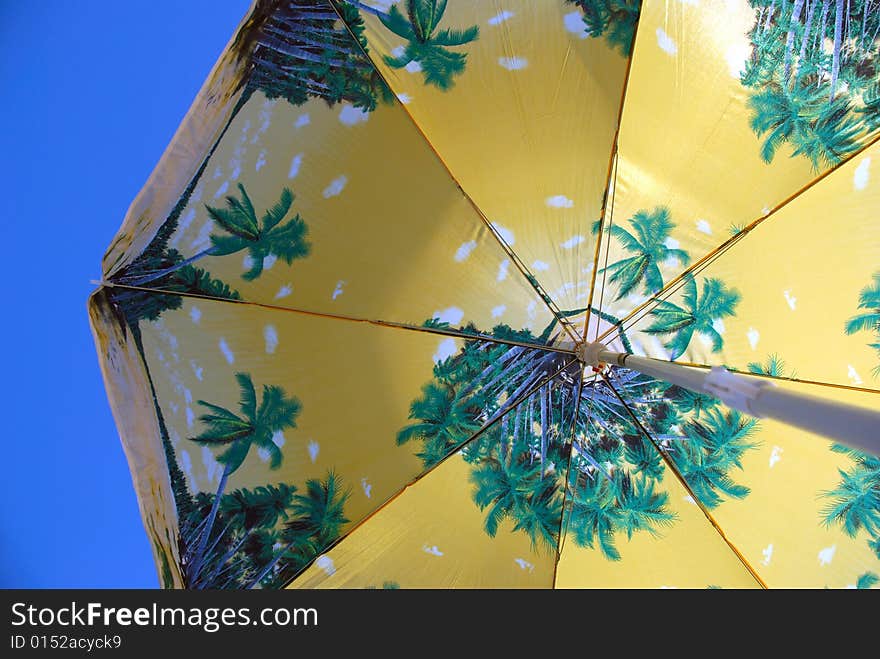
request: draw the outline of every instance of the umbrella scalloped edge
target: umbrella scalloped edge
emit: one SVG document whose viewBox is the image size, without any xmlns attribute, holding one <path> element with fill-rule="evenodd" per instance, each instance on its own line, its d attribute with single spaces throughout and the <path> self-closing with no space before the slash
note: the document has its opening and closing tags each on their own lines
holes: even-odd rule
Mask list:
<svg viewBox="0 0 880 659">
<path fill-rule="evenodd" d="M 143 523 L 151 543 L 158 574 L 164 588 L 184 588 L 184 580 L 179 567 L 180 563 L 178 548 L 178 522 L 167 461 L 161 442 L 161 432 L 151 394 L 152 388 L 144 363 L 121 318 L 115 313 L 104 289 L 100 289 L 90 296 L 88 307 L 91 327 L 110 404 L 130 470 Z"/>
</svg>

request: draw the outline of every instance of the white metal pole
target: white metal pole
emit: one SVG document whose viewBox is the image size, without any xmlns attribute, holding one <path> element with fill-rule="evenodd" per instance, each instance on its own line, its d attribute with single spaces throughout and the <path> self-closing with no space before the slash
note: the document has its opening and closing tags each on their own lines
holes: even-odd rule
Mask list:
<svg viewBox="0 0 880 659">
<path fill-rule="evenodd" d="M 811 395 L 782 390 L 769 379 L 732 373 L 723 367 L 713 367 L 708 371 L 660 360 L 609 351 L 602 344 L 583 344 L 578 352 L 582 362 L 595 366 L 604 363 L 616 364 L 686 388 L 690 390 L 715 396 L 728 406 L 755 417 L 771 418 L 826 437 L 840 444 L 880 457 L 880 410 L 860 407 Z"/>
</svg>

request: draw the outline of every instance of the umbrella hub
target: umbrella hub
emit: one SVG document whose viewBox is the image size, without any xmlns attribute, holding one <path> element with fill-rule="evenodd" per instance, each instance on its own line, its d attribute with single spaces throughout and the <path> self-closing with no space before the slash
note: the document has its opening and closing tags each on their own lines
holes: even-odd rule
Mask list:
<svg viewBox="0 0 880 659">
<path fill-rule="evenodd" d="M 609 349 L 602 343 L 598 342 L 581 342 L 575 346 L 575 353 L 579 361 L 586 366 L 591 366 L 598 369 L 604 362 L 600 357 L 600 353 Z"/>
</svg>

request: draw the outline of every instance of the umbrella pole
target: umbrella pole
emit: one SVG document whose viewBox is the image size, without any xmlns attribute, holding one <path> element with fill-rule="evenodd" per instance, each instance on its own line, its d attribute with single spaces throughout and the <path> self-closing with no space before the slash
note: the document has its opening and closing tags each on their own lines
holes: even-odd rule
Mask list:
<svg viewBox="0 0 880 659">
<path fill-rule="evenodd" d="M 728 406 L 757 418 L 767 417 L 821 435 L 853 449 L 880 456 L 880 411 L 855 406 L 810 395 L 781 390 L 771 380 L 734 374 L 723 367 L 712 367 L 707 371 L 660 360 L 609 351 L 602 343 L 583 343 L 578 348 L 578 357 L 584 364 L 598 368 L 604 364 L 616 364 L 694 391 L 715 396 Z"/>
</svg>

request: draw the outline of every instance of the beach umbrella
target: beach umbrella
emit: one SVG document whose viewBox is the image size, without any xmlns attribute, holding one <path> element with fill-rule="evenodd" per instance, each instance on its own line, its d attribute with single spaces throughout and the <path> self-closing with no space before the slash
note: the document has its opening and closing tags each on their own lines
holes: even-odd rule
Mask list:
<svg viewBox="0 0 880 659">
<path fill-rule="evenodd" d="M 100 284 L 89 299 L 90 320 L 108 394 L 164 588 L 627 588 L 874 587 L 880 578 L 880 252 L 878 167 L 880 2 L 873 0 L 362 0 L 255 0 L 106 251 Z"/>
</svg>

